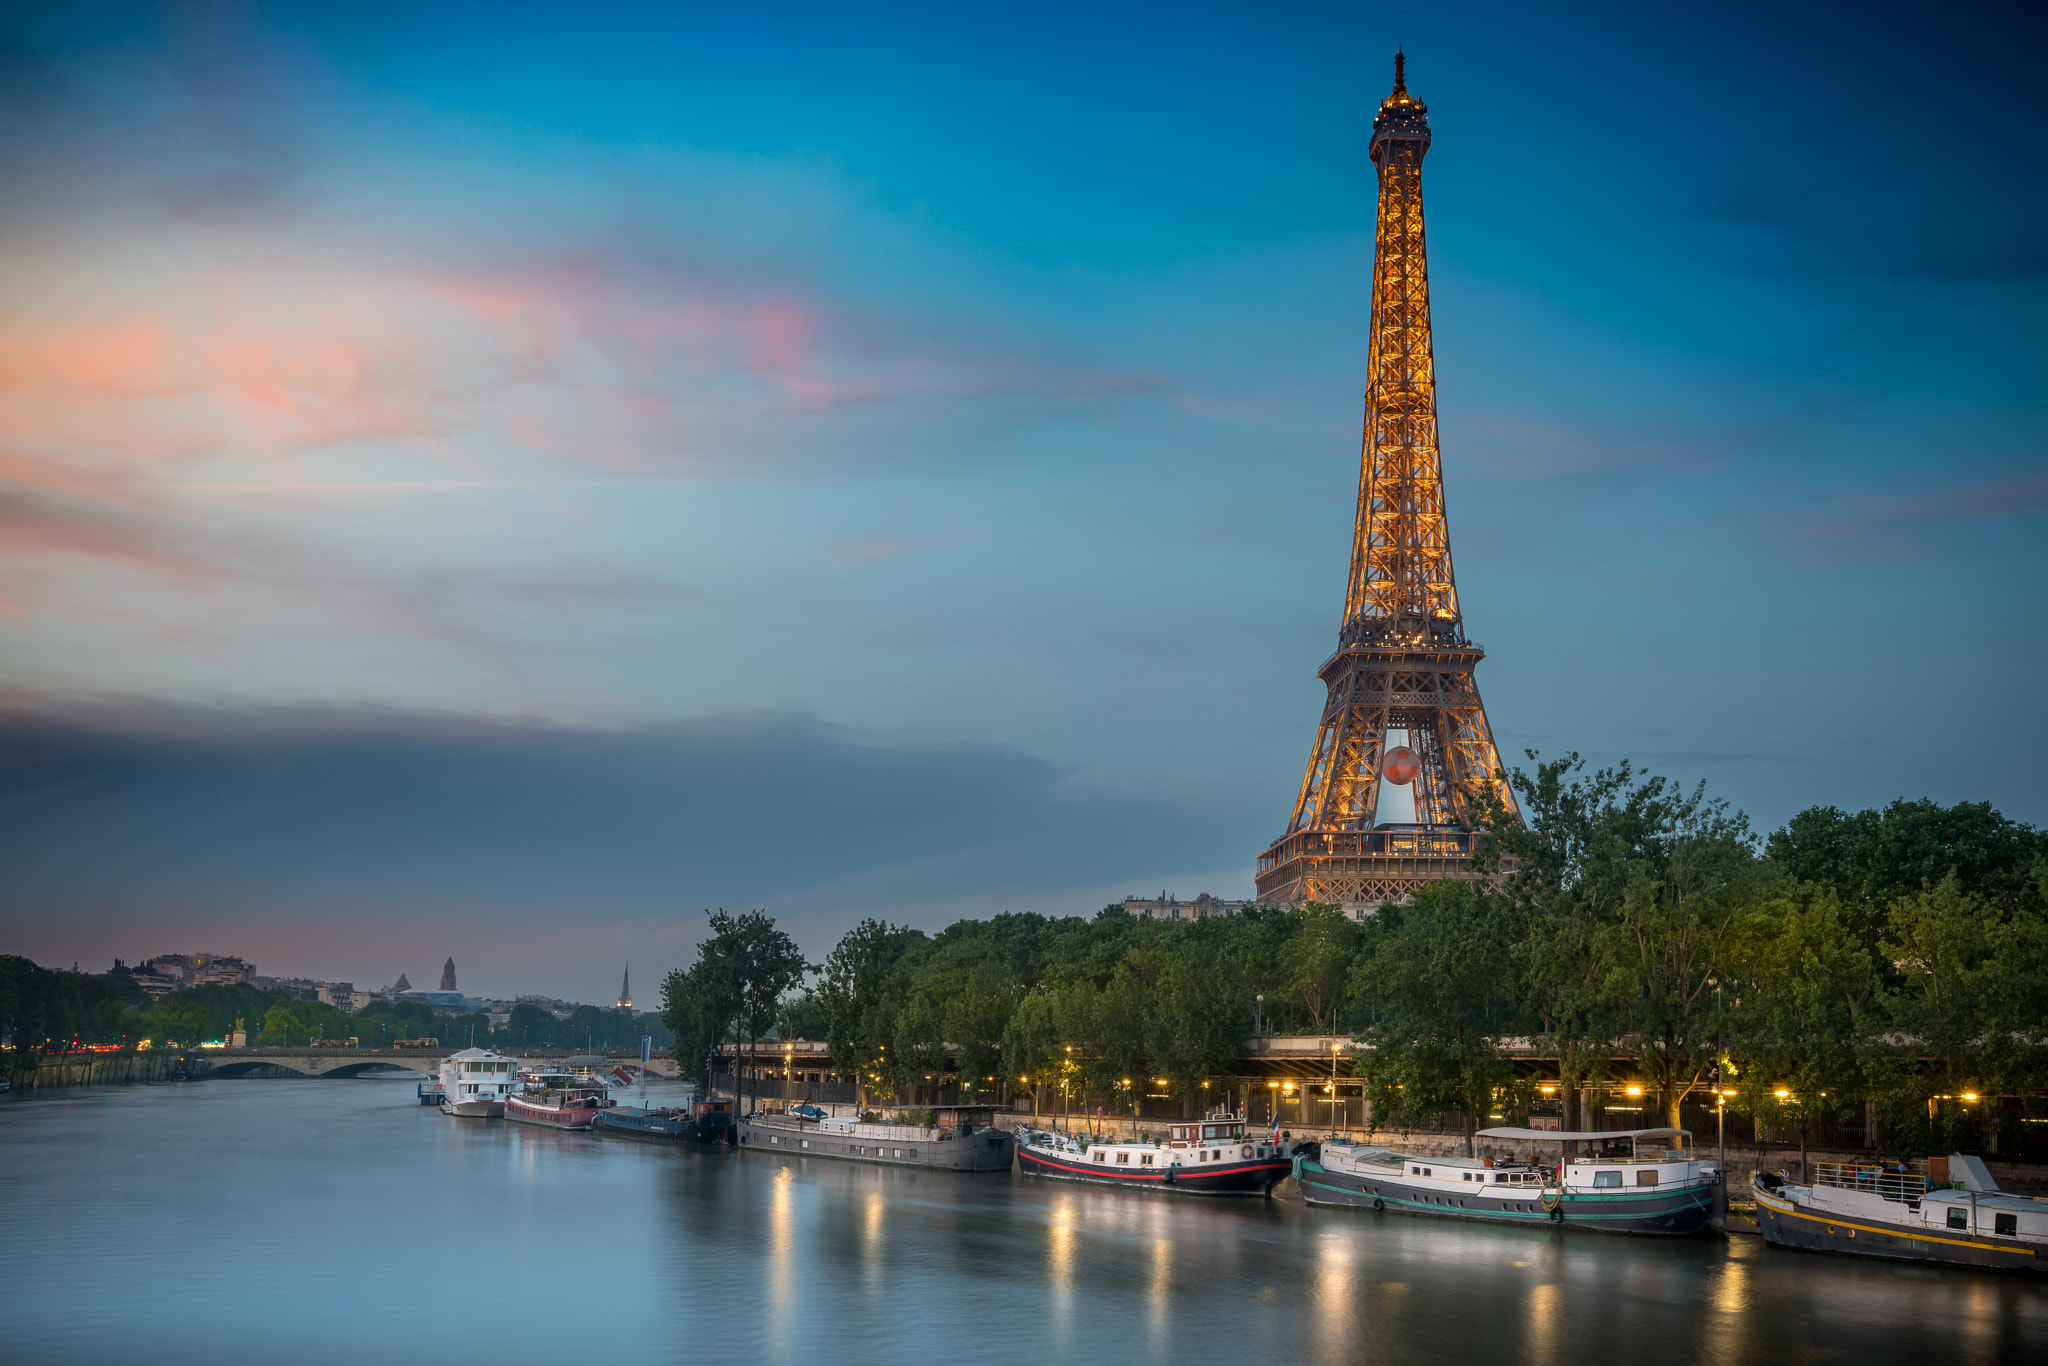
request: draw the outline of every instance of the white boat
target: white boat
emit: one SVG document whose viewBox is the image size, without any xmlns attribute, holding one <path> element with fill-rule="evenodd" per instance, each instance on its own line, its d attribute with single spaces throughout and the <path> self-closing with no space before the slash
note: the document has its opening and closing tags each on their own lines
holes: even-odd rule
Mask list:
<svg viewBox="0 0 2048 1366">
<path fill-rule="evenodd" d="M 517 1060 L 486 1049 L 470 1048 L 451 1055 L 440 1064 L 441 1111 L 450 1116 L 499 1118 L 504 1116 L 505 1102 L 517 1087 Z"/>
<path fill-rule="evenodd" d="M 1815 1163 L 1811 1182 L 1795 1185 L 1781 1173 L 1759 1174 L 1752 1183 L 1760 1232 L 1766 1241 L 1780 1246 L 1860 1256 L 2003 1269 L 2048 1270 L 2048 1202 L 2001 1192 L 1978 1157 L 1959 1154 L 1912 1163 Z"/>
</svg>

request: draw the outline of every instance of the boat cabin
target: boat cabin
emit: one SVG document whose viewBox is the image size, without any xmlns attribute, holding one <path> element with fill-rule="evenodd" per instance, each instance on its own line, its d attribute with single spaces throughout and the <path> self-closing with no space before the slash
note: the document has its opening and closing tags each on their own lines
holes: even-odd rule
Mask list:
<svg viewBox="0 0 2048 1366">
<path fill-rule="evenodd" d="M 453 1054 L 443 1062 L 439 1073 L 443 1096 L 454 1101 L 501 1101 L 516 1089 L 517 1060 L 486 1049 L 470 1048 Z"/>
<path fill-rule="evenodd" d="M 1210 1118 L 1197 1123 L 1179 1123 L 1168 1125 L 1169 1147 L 1184 1148 L 1207 1142 L 1242 1142 L 1245 1127 L 1241 1121 L 1231 1118 Z"/>
<path fill-rule="evenodd" d="M 1512 1128 L 1478 1130 L 1476 1137 L 1562 1145 L 1560 1174 L 1563 1185 L 1570 1190 L 1604 1191 L 1693 1183 L 1714 1165 L 1697 1161 L 1689 1130 L 1662 1127 L 1625 1131 L 1565 1132 Z"/>
</svg>

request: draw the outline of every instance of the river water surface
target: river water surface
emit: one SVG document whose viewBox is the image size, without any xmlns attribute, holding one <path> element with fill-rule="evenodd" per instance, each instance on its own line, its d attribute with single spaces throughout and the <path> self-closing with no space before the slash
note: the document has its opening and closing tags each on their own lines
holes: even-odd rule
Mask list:
<svg viewBox="0 0 2048 1366">
<path fill-rule="evenodd" d="M 1087 1188 L 1004 1175 L 918 1174 L 823 1160 L 673 1148 L 445 1116 L 417 1105 L 407 1079 L 225 1080 L 0 1098 L 0 1356 L 15 1362 L 565 1363 L 950 1362 L 1279 1363 L 2048 1362 L 2048 1280 L 1893 1266 L 1769 1249 L 1753 1238 L 1662 1242 L 1316 1210 L 1289 1201 L 1215 1200 Z"/>
</svg>

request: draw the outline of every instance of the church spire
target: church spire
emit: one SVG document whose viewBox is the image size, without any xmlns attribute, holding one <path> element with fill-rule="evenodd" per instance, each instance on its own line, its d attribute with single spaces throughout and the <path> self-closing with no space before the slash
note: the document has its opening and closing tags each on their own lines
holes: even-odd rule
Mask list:
<svg viewBox="0 0 2048 1366">
<path fill-rule="evenodd" d="M 633 1004 L 630 992 L 630 965 L 628 964 L 622 979 L 622 984 L 616 1008 L 622 1011 L 631 1011 Z"/>
</svg>

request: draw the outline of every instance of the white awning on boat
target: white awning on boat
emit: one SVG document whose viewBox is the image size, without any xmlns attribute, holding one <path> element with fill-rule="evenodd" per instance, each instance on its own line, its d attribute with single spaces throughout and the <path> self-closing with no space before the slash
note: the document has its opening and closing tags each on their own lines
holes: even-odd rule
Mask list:
<svg viewBox="0 0 2048 1366">
<path fill-rule="evenodd" d="M 1633 1140 L 1653 1136 L 1671 1136 L 1690 1137 L 1689 1131 L 1670 1127 L 1651 1128 L 1627 1131 L 1565 1132 L 1512 1127 L 1477 1130 L 1476 1137 L 1521 1140 L 1549 1141 Z"/>
</svg>

